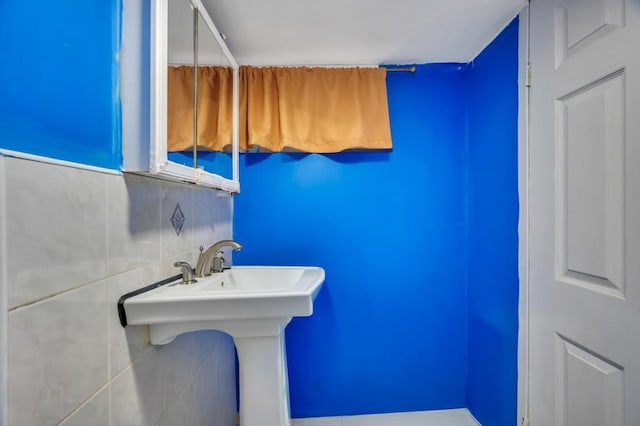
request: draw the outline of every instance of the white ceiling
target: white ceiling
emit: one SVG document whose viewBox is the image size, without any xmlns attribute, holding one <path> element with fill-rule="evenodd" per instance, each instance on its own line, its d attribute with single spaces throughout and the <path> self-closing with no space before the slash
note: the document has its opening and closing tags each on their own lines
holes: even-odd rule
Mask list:
<svg viewBox="0 0 640 426">
<path fill-rule="evenodd" d="M 202 0 L 220 31 L 226 35 L 229 48 L 240 64 L 265 65 L 366 65 L 441 62 L 469 62 L 513 19 L 525 4 L 525 0 L 276 0 Z"/>
</svg>

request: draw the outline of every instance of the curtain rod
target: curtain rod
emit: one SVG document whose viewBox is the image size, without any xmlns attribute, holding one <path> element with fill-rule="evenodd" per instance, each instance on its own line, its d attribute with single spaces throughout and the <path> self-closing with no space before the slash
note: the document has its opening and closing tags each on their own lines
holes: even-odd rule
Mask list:
<svg viewBox="0 0 640 426">
<path fill-rule="evenodd" d="M 409 72 L 414 73 L 416 70 L 416 66 L 409 66 L 411 67 L 395 68 L 386 68 L 387 72 Z"/>
<path fill-rule="evenodd" d="M 416 72 L 416 66 L 402 67 L 386 67 L 382 66 L 379 68 L 385 68 L 389 72 L 408 72 L 412 73 Z M 186 63 L 175 62 L 168 65 L 173 67 L 182 66 L 190 66 L 194 64 L 184 62 Z M 347 68 L 352 66 L 335 66 L 329 68 Z M 220 66 L 225 66 L 221 64 Z M 205 66 L 207 65 L 202 65 Z"/>
</svg>

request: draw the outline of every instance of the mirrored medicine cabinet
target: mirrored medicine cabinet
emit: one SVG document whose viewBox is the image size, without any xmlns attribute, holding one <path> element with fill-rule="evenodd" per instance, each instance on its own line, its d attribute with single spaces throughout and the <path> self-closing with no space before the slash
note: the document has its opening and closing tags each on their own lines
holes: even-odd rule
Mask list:
<svg viewBox="0 0 640 426">
<path fill-rule="evenodd" d="M 124 2 L 121 66 L 124 171 L 150 174 L 158 177 L 188 182 L 239 193 L 238 164 L 238 65 L 201 0 L 136 0 Z"/>
</svg>

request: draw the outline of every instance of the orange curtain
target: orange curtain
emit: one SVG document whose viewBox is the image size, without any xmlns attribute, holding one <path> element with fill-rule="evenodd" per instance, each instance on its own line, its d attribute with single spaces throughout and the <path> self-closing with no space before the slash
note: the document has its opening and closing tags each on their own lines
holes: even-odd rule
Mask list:
<svg viewBox="0 0 640 426">
<path fill-rule="evenodd" d="M 228 67 L 212 66 L 198 67 L 198 150 L 226 151 L 230 153 L 232 144 L 232 104 L 233 82 L 233 69 Z M 193 66 L 168 67 L 168 148 L 169 152 L 191 150 L 193 147 Z"/>
<path fill-rule="evenodd" d="M 241 149 L 277 152 L 282 151 L 297 151 L 321 153 L 332 153 L 352 149 L 392 149 L 386 87 L 386 70 L 382 68 L 329 68 L 307 67 L 246 67 L 240 68 L 241 94 L 241 122 L 246 122 L 245 126 L 241 125 L 240 136 Z"/>
<path fill-rule="evenodd" d="M 353 149 L 392 149 L 386 89 L 386 69 L 380 68 L 253 67 L 243 66 L 240 70 L 240 150 L 247 151 L 280 152 L 291 151 L 330 153 Z M 198 77 L 198 148 L 217 151 L 230 151 L 232 130 L 232 69 L 221 67 L 200 67 Z M 168 90 L 168 151 L 190 150 L 193 146 L 193 89 L 192 66 L 169 67 Z"/>
<path fill-rule="evenodd" d="M 168 67 L 168 74 L 167 113 L 167 137 L 168 151 L 182 151 L 193 148 L 193 67 L 187 66 L 182 66 L 178 67 Z"/>
</svg>

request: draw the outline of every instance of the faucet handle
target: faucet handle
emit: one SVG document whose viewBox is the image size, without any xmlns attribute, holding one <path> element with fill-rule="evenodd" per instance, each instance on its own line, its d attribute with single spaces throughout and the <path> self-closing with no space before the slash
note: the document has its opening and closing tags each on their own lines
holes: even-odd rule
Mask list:
<svg viewBox="0 0 640 426">
<path fill-rule="evenodd" d="M 182 278 L 182 282 L 179 284 L 192 284 L 198 281 L 194 278 L 194 270 L 188 262 L 183 261 L 179 261 L 174 263 L 174 267 L 181 268 Z"/>
<path fill-rule="evenodd" d="M 221 249 L 220 251 L 218 251 L 214 257 L 212 265 L 212 272 L 216 273 L 217 272 L 222 272 L 224 268 L 224 263 L 225 259 L 223 258 L 224 253 Z"/>
</svg>

